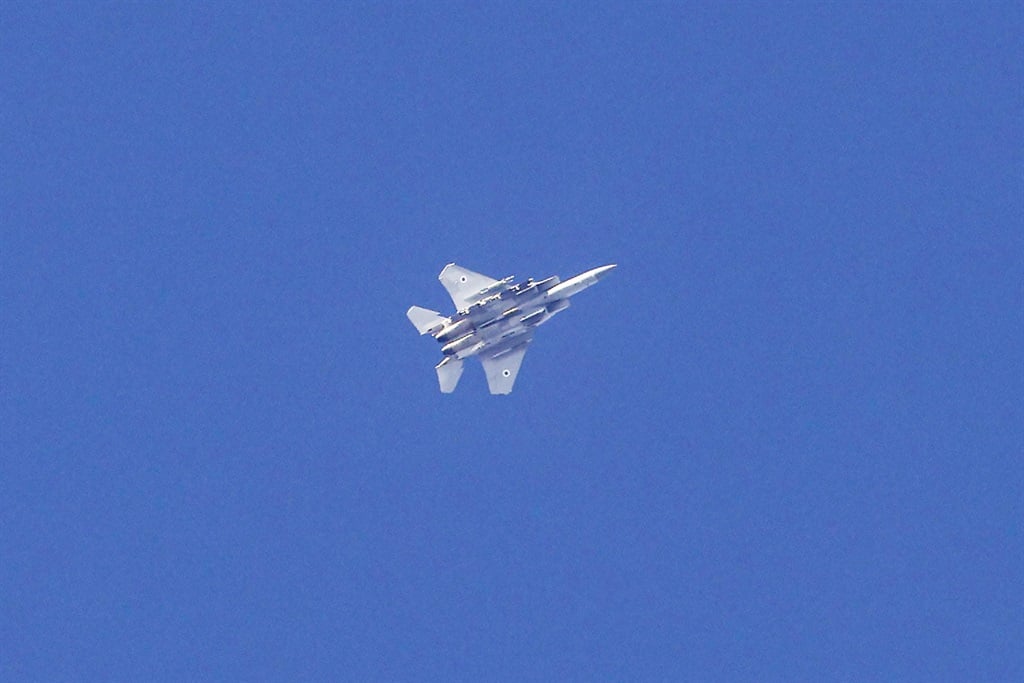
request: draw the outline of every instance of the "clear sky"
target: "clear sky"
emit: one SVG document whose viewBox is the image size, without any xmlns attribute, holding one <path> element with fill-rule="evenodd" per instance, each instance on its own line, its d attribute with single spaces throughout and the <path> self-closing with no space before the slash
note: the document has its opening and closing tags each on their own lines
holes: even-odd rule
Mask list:
<svg viewBox="0 0 1024 683">
<path fill-rule="evenodd" d="M 813 680 L 1024 681 L 1024 10 L 1019 2 L 802 3 L 216 3 L 0 2 L 0 680 L 292 680 Z M 493 277 L 564 277 L 611 262 L 619 268 L 538 333 L 510 397 L 490 397 L 479 364 L 469 364 L 456 394 L 440 395 L 433 368 L 440 351 L 404 318 L 409 305 L 451 310 L 436 273 L 451 260 Z"/>
</svg>

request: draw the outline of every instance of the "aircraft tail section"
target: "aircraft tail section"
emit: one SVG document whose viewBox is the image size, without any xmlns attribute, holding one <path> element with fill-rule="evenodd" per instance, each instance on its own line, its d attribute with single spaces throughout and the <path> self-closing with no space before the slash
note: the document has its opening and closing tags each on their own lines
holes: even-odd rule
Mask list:
<svg viewBox="0 0 1024 683">
<path fill-rule="evenodd" d="M 407 312 L 407 316 L 421 335 L 438 332 L 446 323 L 447 319 L 438 312 L 416 306 L 411 306 Z"/>
<path fill-rule="evenodd" d="M 436 366 L 440 389 L 441 393 L 451 393 L 455 390 L 463 371 L 463 361 L 456 359 L 455 357 L 449 356 Z"/>
</svg>

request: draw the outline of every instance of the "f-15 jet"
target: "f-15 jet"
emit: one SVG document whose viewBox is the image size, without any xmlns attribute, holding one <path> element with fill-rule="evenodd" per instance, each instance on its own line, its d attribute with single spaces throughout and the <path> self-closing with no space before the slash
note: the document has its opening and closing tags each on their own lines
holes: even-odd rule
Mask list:
<svg viewBox="0 0 1024 683">
<path fill-rule="evenodd" d="M 491 394 L 507 394 L 511 392 L 524 356 L 537 327 L 570 306 L 570 297 L 598 282 L 615 268 L 614 264 L 595 268 L 564 281 L 555 276 L 538 281 L 530 279 L 515 285 L 513 276 L 497 280 L 450 263 L 440 272 L 439 279 L 451 297 L 458 312 L 446 318 L 438 312 L 415 306 L 408 308 L 407 316 L 421 335 L 430 334 L 440 343 L 444 358 L 436 367 L 440 389 L 444 394 L 454 391 L 462 374 L 464 359 L 477 355 L 483 366 Z"/>
</svg>

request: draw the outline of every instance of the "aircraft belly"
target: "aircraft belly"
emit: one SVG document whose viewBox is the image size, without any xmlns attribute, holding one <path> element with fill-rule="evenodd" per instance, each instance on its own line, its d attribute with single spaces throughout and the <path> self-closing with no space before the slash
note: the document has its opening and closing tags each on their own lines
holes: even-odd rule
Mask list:
<svg viewBox="0 0 1024 683">
<path fill-rule="evenodd" d="M 436 367 L 440 391 L 447 394 L 454 390 L 462 373 L 462 360 L 476 355 L 481 360 L 491 394 L 506 394 L 511 392 L 528 346 L 537 327 L 569 306 L 569 297 L 599 281 L 615 268 L 614 264 L 595 268 L 562 282 L 556 275 L 536 282 L 531 279 L 516 285 L 512 276 L 498 280 L 450 263 L 437 276 L 457 307 L 454 315 L 445 318 L 439 312 L 415 306 L 409 308 L 406 315 L 420 334 L 430 334 L 441 346 L 443 358 Z"/>
</svg>

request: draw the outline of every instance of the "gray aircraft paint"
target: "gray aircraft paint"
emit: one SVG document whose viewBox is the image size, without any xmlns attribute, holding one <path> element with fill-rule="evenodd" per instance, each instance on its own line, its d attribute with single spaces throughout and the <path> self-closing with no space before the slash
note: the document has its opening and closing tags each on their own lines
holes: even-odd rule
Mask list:
<svg viewBox="0 0 1024 683">
<path fill-rule="evenodd" d="M 497 280 L 450 263 L 440 272 L 439 279 L 456 305 L 457 313 L 445 318 L 438 312 L 415 306 L 408 308 L 407 316 L 421 335 L 430 334 L 440 343 L 444 358 L 436 367 L 440 389 L 444 394 L 454 391 L 463 372 L 463 360 L 475 356 L 481 360 L 491 394 L 507 394 L 511 392 L 528 345 L 532 340 L 535 329 L 569 306 L 571 296 L 597 283 L 615 268 L 614 264 L 595 268 L 564 281 L 555 276 L 536 281 L 530 279 L 515 285 L 513 276 Z"/>
</svg>

